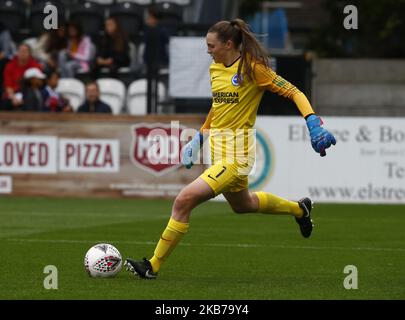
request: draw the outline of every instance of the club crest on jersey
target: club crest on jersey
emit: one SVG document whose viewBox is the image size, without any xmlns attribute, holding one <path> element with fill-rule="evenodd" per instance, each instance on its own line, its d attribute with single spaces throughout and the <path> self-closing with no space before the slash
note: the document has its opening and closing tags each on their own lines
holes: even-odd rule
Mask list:
<svg viewBox="0 0 405 320">
<path fill-rule="evenodd" d="M 240 84 L 239 77 L 238 79 L 238 74 L 236 74 L 232 77 L 231 81 L 234 86 L 239 86 Z M 240 78 L 243 82 L 243 77 L 244 76 L 240 75 Z"/>
</svg>

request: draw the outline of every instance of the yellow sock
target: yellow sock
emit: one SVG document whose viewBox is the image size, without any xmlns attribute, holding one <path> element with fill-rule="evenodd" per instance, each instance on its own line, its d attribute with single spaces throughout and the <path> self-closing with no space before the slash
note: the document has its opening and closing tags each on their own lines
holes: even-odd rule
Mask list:
<svg viewBox="0 0 405 320">
<path fill-rule="evenodd" d="M 303 215 L 303 211 L 299 206 L 297 202 L 291 201 L 277 196 L 270 193 L 262 192 L 255 192 L 259 200 L 259 207 L 258 212 L 261 213 L 282 214 L 286 214 L 293 215 L 298 218 L 301 218 Z"/>
<path fill-rule="evenodd" d="M 152 266 L 153 272 L 158 272 L 162 263 L 164 262 L 176 246 L 186 232 L 187 232 L 190 224 L 179 222 L 171 218 L 168 223 L 166 228 L 162 234 L 154 252 L 154 256 L 149 260 Z"/>
</svg>

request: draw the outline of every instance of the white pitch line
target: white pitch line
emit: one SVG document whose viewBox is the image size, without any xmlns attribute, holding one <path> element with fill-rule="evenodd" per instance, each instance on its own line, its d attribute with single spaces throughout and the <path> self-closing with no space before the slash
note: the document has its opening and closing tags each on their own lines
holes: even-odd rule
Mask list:
<svg viewBox="0 0 405 320">
<path fill-rule="evenodd" d="M 401 252 L 405 252 L 405 248 L 389 248 L 367 247 L 330 247 L 308 246 L 297 246 L 275 245 L 250 244 L 236 243 L 231 244 L 223 243 L 209 243 L 199 244 L 197 243 L 193 244 L 185 242 L 180 243 L 181 246 L 194 246 L 217 247 L 249 248 L 266 248 L 266 247 L 282 249 L 294 249 L 317 250 L 342 250 L 365 251 L 380 251 Z M 3 240 L 14 242 L 21 242 L 54 243 L 81 243 L 85 244 L 98 243 L 102 243 L 106 241 L 104 240 L 97 241 L 91 240 L 79 240 L 57 239 L 52 240 L 50 239 L 26 239 L 10 238 Z M 118 241 L 109 240 L 108 242 L 112 243 L 116 243 L 138 245 L 156 245 L 157 241 L 126 241 L 116 240 Z"/>
<path fill-rule="evenodd" d="M 106 241 L 104 240 L 97 241 L 83 240 L 79 240 L 57 239 L 24 239 L 11 238 L 7 239 L 4 240 L 8 241 L 17 242 L 22 242 L 53 243 L 106 243 Z M 144 245 L 152 245 L 157 243 L 155 242 L 147 241 L 141 242 L 143 241 L 107 241 L 110 243 L 121 243 L 125 244 Z"/>
</svg>

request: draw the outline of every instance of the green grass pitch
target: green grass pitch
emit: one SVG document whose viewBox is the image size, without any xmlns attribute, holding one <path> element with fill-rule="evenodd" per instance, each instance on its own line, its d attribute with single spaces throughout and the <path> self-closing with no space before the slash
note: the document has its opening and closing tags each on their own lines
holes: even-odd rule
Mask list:
<svg viewBox="0 0 405 320">
<path fill-rule="evenodd" d="M 136 278 L 123 269 L 115 278 L 103 279 L 90 278 L 84 271 L 83 260 L 86 251 L 95 243 L 106 242 L 115 245 L 124 257 L 139 258 L 150 257 L 157 241 L 169 218 L 171 201 L 93 199 L 0 198 L 0 237 L 2 245 L 2 269 L 0 273 L 0 299 L 168 299 L 257 299 L 261 300 L 278 299 L 405 299 L 405 206 L 395 205 L 344 205 L 316 204 L 313 213 L 315 228 L 310 239 L 302 238 L 293 217 L 257 214 L 241 215 L 233 214 L 226 203 L 212 202 L 203 204 L 192 213 L 189 232 L 160 271 L 158 279 L 150 281 Z M 46 275 L 42 271 L 46 265 L 55 265 L 58 270 L 58 290 L 44 290 L 43 282 Z M 342 284 L 347 275 L 343 271 L 346 265 L 355 265 L 358 271 L 358 290 L 346 290 Z"/>
</svg>

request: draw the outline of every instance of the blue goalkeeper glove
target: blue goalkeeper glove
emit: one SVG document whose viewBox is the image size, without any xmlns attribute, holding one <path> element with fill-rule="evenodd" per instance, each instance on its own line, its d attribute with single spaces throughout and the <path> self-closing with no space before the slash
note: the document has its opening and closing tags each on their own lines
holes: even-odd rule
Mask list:
<svg viewBox="0 0 405 320">
<path fill-rule="evenodd" d="M 196 133 L 192 140 L 191 140 L 184 146 L 182 154 L 182 164 L 188 169 L 190 169 L 197 160 L 198 156 L 198 153 L 203 143 L 203 136 L 201 132 L 197 132 L 199 133 Z"/>
<path fill-rule="evenodd" d="M 311 115 L 306 119 L 306 123 L 310 134 L 311 142 L 313 148 L 318 154 L 319 152 L 321 157 L 326 156 L 325 150 L 331 146 L 331 144 L 335 145 L 336 141 L 335 137 L 329 132 L 326 129 L 322 128 L 323 122 L 320 117 L 315 115 Z"/>
</svg>

